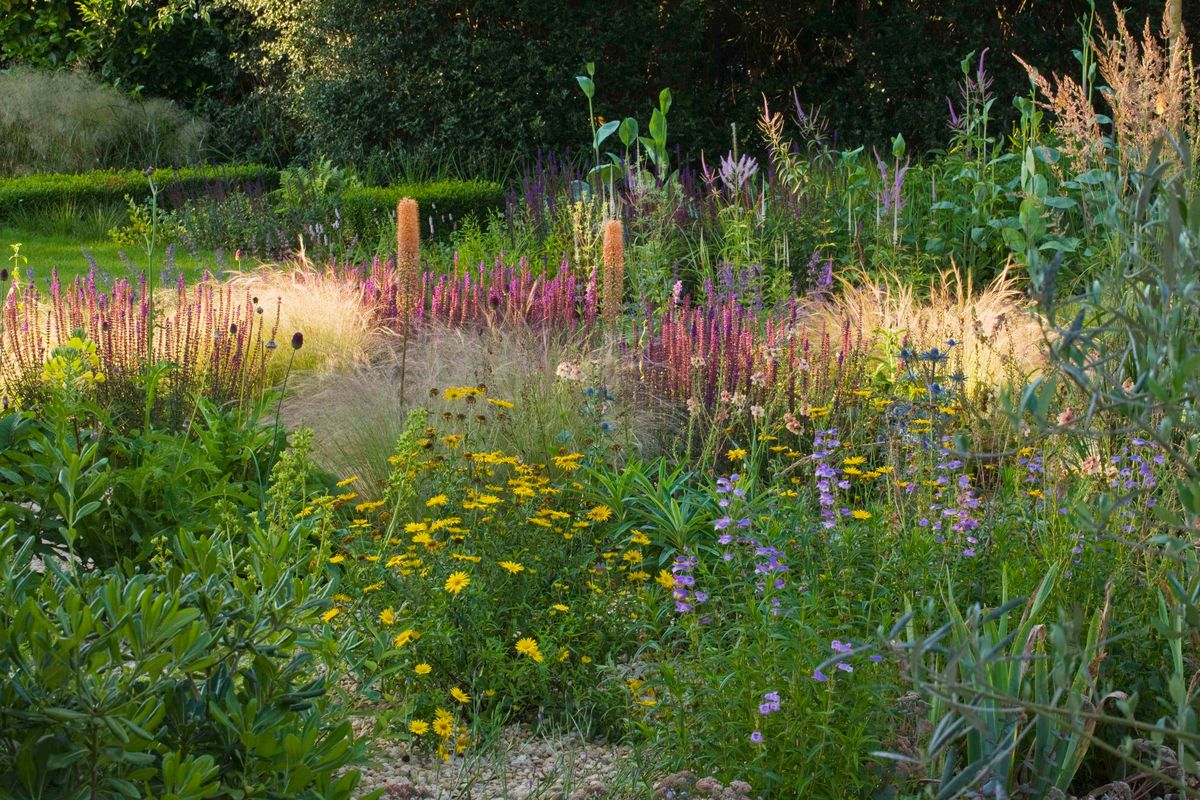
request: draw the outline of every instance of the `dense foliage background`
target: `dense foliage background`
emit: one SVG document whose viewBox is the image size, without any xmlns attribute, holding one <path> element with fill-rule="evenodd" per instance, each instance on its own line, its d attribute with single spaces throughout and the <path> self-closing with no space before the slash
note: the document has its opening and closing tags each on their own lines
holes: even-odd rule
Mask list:
<svg viewBox="0 0 1200 800">
<path fill-rule="evenodd" d="M 329 154 L 386 167 L 408 159 L 489 159 L 542 149 L 562 150 L 586 141 L 585 112 L 573 78 L 586 60 L 598 63 L 597 114 L 614 119 L 633 114 L 644 122 L 660 87 L 672 88 L 671 138 L 693 151 L 728 148 L 731 121 L 748 130 L 765 95 L 779 104 L 794 88 L 801 103 L 820 106 L 837 141 L 879 143 L 902 129 L 911 144 L 924 149 L 946 142 L 946 97 L 952 95 L 960 58 L 989 46 L 997 97 L 1027 94 L 1027 80 L 1011 52 L 1047 69 L 1072 74 L 1079 71 L 1064 43 L 1080 40 L 1079 21 L 1091 12 L 1084 0 L 1002 0 L 985 8 L 969 0 L 809 0 L 793 3 L 677 0 L 655 3 L 516 2 L 444 0 L 144 0 L 120 4 L 91 0 L 1 0 L 0 65 L 83 66 L 117 86 L 182 102 L 213 121 L 226 156 L 277 162 Z M 1146 0 L 1123 3 L 1136 27 L 1158 4 Z M 1188 30 L 1200 29 L 1200 10 L 1188 3 L 1183 21 Z"/>
</svg>

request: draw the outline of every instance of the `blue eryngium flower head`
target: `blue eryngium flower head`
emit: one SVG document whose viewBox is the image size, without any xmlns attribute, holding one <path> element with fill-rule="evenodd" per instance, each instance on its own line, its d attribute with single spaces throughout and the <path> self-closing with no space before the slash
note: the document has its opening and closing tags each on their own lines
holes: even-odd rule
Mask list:
<svg viewBox="0 0 1200 800">
<path fill-rule="evenodd" d="M 606 421 L 602 421 L 599 426 L 602 432 L 610 432 L 616 429 L 613 423 Z"/>
<path fill-rule="evenodd" d="M 556 441 L 559 443 L 564 443 L 571 440 L 573 438 L 573 434 L 568 430 L 563 429 L 556 436 Z"/>
</svg>

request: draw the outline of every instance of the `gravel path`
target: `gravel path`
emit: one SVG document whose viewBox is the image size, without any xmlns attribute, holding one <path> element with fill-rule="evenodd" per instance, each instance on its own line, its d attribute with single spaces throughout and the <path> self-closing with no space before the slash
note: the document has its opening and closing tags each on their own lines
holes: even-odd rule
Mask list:
<svg viewBox="0 0 1200 800">
<path fill-rule="evenodd" d="M 395 800 L 426 798 L 430 800 L 592 800 L 633 797 L 629 748 L 614 745 L 587 742 L 577 735 L 533 736 L 527 729 L 513 727 L 505 730 L 500 738 L 482 754 L 469 754 L 445 762 L 432 755 L 410 753 L 406 743 L 380 744 L 376 754 L 376 765 L 365 769 L 358 790 L 361 796 L 380 787 L 385 788 L 384 798 Z M 647 796 L 644 787 L 638 796 Z"/>
</svg>

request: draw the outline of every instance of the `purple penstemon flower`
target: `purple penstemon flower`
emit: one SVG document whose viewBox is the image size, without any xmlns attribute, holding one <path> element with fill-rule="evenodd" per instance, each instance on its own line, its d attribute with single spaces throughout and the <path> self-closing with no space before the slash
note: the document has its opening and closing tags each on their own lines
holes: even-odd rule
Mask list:
<svg viewBox="0 0 1200 800">
<path fill-rule="evenodd" d="M 678 613 L 687 613 L 695 610 L 695 605 L 708 600 L 707 594 L 695 590 L 695 578 L 692 573 L 699 562 L 698 558 L 689 554 L 685 553 L 678 555 L 673 562 L 671 570 L 675 585 L 672 593 L 675 601 L 675 608 Z"/>
<path fill-rule="evenodd" d="M 812 460 L 814 461 L 814 474 L 823 529 L 832 529 L 838 525 L 838 516 L 834 509 L 836 501 L 833 483 L 839 474 L 829 461 L 840 444 L 837 437 L 839 431 L 835 428 L 816 432 L 814 436 Z"/>
<path fill-rule="evenodd" d="M 781 703 L 779 693 L 775 691 L 762 694 L 762 702 L 759 706 L 759 714 L 765 716 L 781 710 Z"/>
</svg>

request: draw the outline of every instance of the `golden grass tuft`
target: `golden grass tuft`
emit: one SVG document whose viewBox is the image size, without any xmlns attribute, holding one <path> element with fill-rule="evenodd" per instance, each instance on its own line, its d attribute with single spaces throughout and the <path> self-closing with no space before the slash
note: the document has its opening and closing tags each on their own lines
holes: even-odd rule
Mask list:
<svg viewBox="0 0 1200 800">
<path fill-rule="evenodd" d="M 279 344 L 282 349 L 295 331 L 304 333 L 304 347 L 296 353 L 293 369 L 297 371 L 344 372 L 365 360 L 368 355 L 373 328 L 362 302 L 360 283 L 325 270 L 317 270 L 301 264 L 264 267 L 251 272 L 235 274 L 230 278 L 231 285 L 248 290 L 265 309 L 280 308 Z M 275 358 L 269 363 L 268 378 L 271 383 L 281 380 L 288 363 L 288 358 Z"/>
<path fill-rule="evenodd" d="M 899 333 L 913 349 L 945 348 L 949 339 L 958 342 L 951 351 L 951 369 L 961 371 L 970 386 L 993 385 L 1026 378 L 1043 366 L 1043 330 L 1038 320 L 1027 310 L 1025 297 L 1006 268 L 982 291 L 975 291 L 971 280 L 955 268 L 943 272 L 931 282 L 927 297 L 920 297 L 913 287 L 894 274 L 875 280 L 861 272 L 841 280 L 845 287 L 839 295 L 813 310 L 813 325 L 837 329 L 846 323 L 868 336 L 878 332 Z"/>
</svg>

